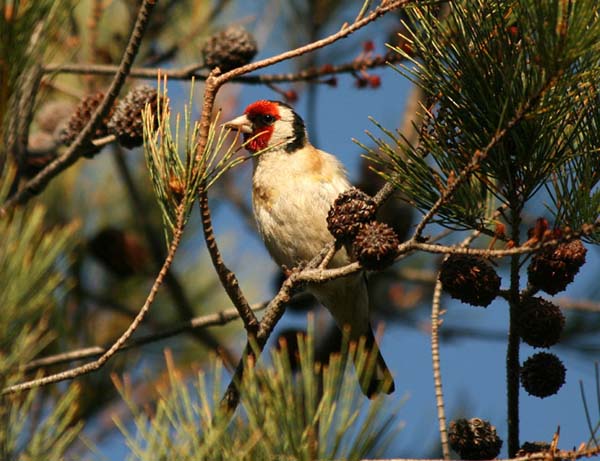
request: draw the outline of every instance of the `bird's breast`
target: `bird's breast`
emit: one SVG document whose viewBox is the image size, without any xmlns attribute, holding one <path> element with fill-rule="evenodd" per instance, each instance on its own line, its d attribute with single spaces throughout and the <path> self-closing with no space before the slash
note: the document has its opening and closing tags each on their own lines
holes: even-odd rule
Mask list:
<svg viewBox="0 0 600 461">
<path fill-rule="evenodd" d="M 278 264 L 293 267 L 314 257 L 324 246 L 333 239 L 327 228 L 326 217 L 331 205 L 340 192 L 346 190 L 349 186 L 343 170 L 331 155 L 314 150 L 292 154 L 272 155 L 267 154 L 256 163 L 253 176 L 253 208 L 259 232 L 272 256 Z"/>
</svg>

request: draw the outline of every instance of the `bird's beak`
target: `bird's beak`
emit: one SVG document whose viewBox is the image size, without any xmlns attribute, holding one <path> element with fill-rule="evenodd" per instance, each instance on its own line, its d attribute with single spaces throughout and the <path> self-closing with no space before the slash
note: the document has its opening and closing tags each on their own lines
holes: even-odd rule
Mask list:
<svg viewBox="0 0 600 461">
<path fill-rule="evenodd" d="M 225 127 L 247 134 L 253 134 L 253 129 L 252 124 L 246 115 L 242 115 L 224 124 Z"/>
</svg>

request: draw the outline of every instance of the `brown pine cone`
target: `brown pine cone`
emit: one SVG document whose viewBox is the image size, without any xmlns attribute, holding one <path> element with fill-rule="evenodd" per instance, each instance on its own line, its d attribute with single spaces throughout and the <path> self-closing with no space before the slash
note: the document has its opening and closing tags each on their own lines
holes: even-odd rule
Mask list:
<svg viewBox="0 0 600 461">
<path fill-rule="evenodd" d="M 528 358 L 523 364 L 520 373 L 522 386 L 530 395 L 543 398 L 556 394 L 565 382 L 566 370 L 561 360 L 554 354 L 544 352 L 540 352 Z"/>
<path fill-rule="evenodd" d="M 258 51 L 257 44 L 253 36 L 241 26 L 235 25 L 227 27 L 210 37 L 204 45 L 202 51 L 205 65 L 211 69 L 218 67 L 223 73 L 233 69 L 247 64 L 251 61 Z"/>
<path fill-rule="evenodd" d="M 108 270 L 116 275 L 125 277 L 145 273 L 148 267 L 149 261 L 149 255 L 145 246 L 135 234 L 111 227 L 106 227 L 99 232 L 89 241 L 88 246 L 90 253 Z"/>
<path fill-rule="evenodd" d="M 529 265 L 528 270 L 529 283 L 534 286 L 552 295 L 564 290 L 574 279 L 580 268 L 585 262 L 586 250 L 581 240 L 574 240 L 560 244 L 555 247 L 543 249 L 533 257 Z"/>
<path fill-rule="evenodd" d="M 459 419 L 450 423 L 448 435 L 448 440 L 451 448 L 458 453 L 461 459 L 470 460 L 486 460 L 495 458 L 499 454 L 503 443 L 496 433 L 496 428 L 488 422 L 478 418 L 473 418 L 469 420 L 465 419 Z"/>
<path fill-rule="evenodd" d="M 518 304 L 517 323 L 517 328 L 522 339 L 528 344 L 535 347 L 549 347 L 559 342 L 560 336 L 565 324 L 565 318 L 558 306 L 539 297 L 531 297 L 523 300 Z"/>
<path fill-rule="evenodd" d="M 499 292 L 501 280 L 492 266 L 484 260 L 480 258 L 472 256 L 455 254 L 448 257 L 443 263 L 441 267 L 440 277 L 444 290 L 454 298 L 475 306 L 479 306 L 486 307 L 495 299 Z"/>
<path fill-rule="evenodd" d="M 104 92 L 99 92 L 84 97 L 80 102 L 71 116 L 66 127 L 59 136 L 59 141 L 68 146 L 73 142 L 89 121 L 92 115 L 104 98 Z M 108 115 L 98 126 L 93 134 L 92 139 L 96 139 L 104 137 L 108 135 L 107 123 L 112 115 L 114 109 L 111 109 Z M 91 154 L 99 152 L 102 149 L 91 145 L 87 147 Z"/>
<path fill-rule="evenodd" d="M 386 224 L 375 221 L 362 225 L 353 242 L 353 253 L 356 258 L 366 269 L 373 270 L 381 270 L 393 263 L 398 253 L 399 239 L 391 227 Z"/>
<path fill-rule="evenodd" d="M 147 103 L 150 104 L 151 109 L 156 118 L 158 99 L 156 88 L 146 85 L 139 85 L 132 89 L 122 101 L 117 106 L 111 119 L 108 124 L 109 131 L 117 136 L 118 142 L 123 146 L 130 149 L 143 145 L 143 125 L 142 113 Z M 156 124 L 159 122 L 155 120 Z"/>
<path fill-rule="evenodd" d="M 377 208 L 374 201 L 370 196 L 356 188 L 351 188 L 338 196 L 331 207 L 328 213 L 327 220 L 328 228 L 331 234 L 338 240 L 345 243 L 349 243 L 358 233 L 362 225 L 371 222 L 375 219 Z"/>
</svg>

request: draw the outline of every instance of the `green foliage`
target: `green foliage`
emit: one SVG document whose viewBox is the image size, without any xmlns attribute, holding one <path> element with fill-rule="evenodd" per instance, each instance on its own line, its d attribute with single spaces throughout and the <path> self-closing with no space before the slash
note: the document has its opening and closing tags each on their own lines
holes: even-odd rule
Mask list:
<svg viewBox="0 0 600 461">
<path fill-rule="evenodd" d="M 26 74 L 39 59 L 43 56 L 50 41 L 48 38 L 49 34 L 59 29 L 65 14 L 76 4 L 75 0 L 37 0 L 33 1 L 17 0 L 0 0 L 0 134 L 4 128 L 5 118 L 12 98 L 18 94 L 18 90 Z"/>
<path fill-rule="evenodd" d="M 6 371 L 33 358 L 48 339 L 45 326 L 54 306 L 54 292 L 64 279 L 64 275 L 58 270 L 57 263 L 63 260 L 68 250 L 72 247 L 75 225 L 50 230 L 45 228 L 44 221 L 45 212 L 42 206 L 35 206 L 30 209 L 18 209 L 9 217 L 0 219 L 0 241 L 4 242 L 0 248 L 0 303 L 3 307 L 3 314 L 0 320 L 0 371 L 0 376 L 5 376 Z M 0 180 L 5 187 L 12 182 L 10 174 L 4 174 Z"/>
<path fill-rule="evenodd" d="M 286 346 L 272 352 L 272 366 L 247 367 L 241 390 L 241 410 L 231 419 L 220 407 L 222 365 L 217 361 L 210 372 L 212 381 L 208 383 L 204 374 L 200 373 L 192 389 L 170 365 L 170 390 L 162 392 L 156 409 L 151 416 L 135 405 L 126 388 L 121 385 L 120 390 L 134 414 L 136 434 L 129 433 L 120 423 L 121 430 L 125 433 L 132 453 L 129 459 L 144 461 L 169 459 L 188 460 L 210 459 L 215 460 L 301 460 L 324 459 L 357 460 L 384 449 L 398 431 L 394 413 L 387 410 L 388 400 L 381 396 L 369 402 L 361 394 L 350 363 L 357 353 L 360 358 L 357 368 L 361 369 L 365 364 L 364 347 L 344 347 L 341 355 L 333 355 L 325 368 L 314 361 L 312 338 L 310 332 L 307 338 L 298 337 L 299 372 L 292 371 Z"/>
<path fill-rule="evenodd" d="M 201 184 L 208 190 L 223 173 L 245 161 L 249 157 L 234 156 L 241 149 L 233 143 L 223 150 L 227 136 L 232 130 L 219 126 L 218 117 L 211 124 L 205 149 L 201 154 L 197 152 L 199 141 L 199 122 L 192 122 L 191 113 L 193 89 L 194 85 L 190 85 L 190 103 L 185 107 L 183 124 L 184 128 L 183 139 L 180 138 L 181 118 L 179 114 L 175 117 L 175 134 L 171 128 L 171 114 L 167 96 L 167 84 L 165 79 L 162 94 L 159 87 L 157 114 L 153 114 L 148 106 L 144 114 L 144 150 L 147 164 L 158 201 L 162 211 L 166 228 L 173 229 L 176 224 L 179 205 L 183 206 L 186 219 L 196 198 L 198 189 Z"/>
<path fill-rule="evenodd" d="M 598 197 L 589 199 L 598 180 L 598 137 L 596 127 L 600 108 L 597 87 L 599 78 L 600 20 L 596 3 L 592 0 L 576 1 L 554 0 L 545 2 L 525 1 L 476 1 L 451 2 L 449 16 L 441 20 L 430 7 L 418 7 L 409 11 L 412 26 L 406 37 L 414 51 L 414 58 L 400 49 L 395 50 L 411 61 L 399 71 L 422 87 L 428 96 L 431 105 L 425 109 L 427 121 L 419 146 L 410 145 L 396 133 L 384 131 L 391 141 L 373 137 L 380 151 L 369 154 L 392 173 L 388 176 L 418 208 L 426 211 L 438 200 L 447 186 L 472 160 L 475 153 L 484 151 L 488 154 L 468 181 L 462 183 L 452 200 L 442 206 L 438 217 L 441 224 L 471 228 L 489 216 L 489 198 L 494 197 L 498 202 L 519 210 L 541 187 L 546 186 L 560 208 L 557 217 L 560 225 L 576 226 L 584 222 L 594 222 L 598 215 Z M 580 195 L 577 208 L 566 205 L 578 190 Z M 584 180 L 579 174 L 583 168 L 591 168 L 591 176 Z M 554 183 L 555 175 L 569 174 Z M 584 187 L 572 189 L 573 182 Z"/>
<path fill-rule="evenodd" d="M 58 267 L 72 245 L 75 226 L 51 229 L 44 228 L 44 207 L 36 207 L 15 210 L 12 215 L 3 217 L 0 221 L 0 302 L 3 310 L 0 319 L 0 388 L 24 379 L 20 368 L 32 359 L 53 337 L 47 326 L 55 306 L 55 292 L 65 278 Z M 24 397 L 20 395 L 7 395 L 0 398 L 0 459 L 27 460 L 31 459 L 62 460 L 64 453 L 79 431 L 79 425 L 74 424 L 76 389 L 72 388 L 48 410 L 43 407 L 49 403 L 36 398 L 37 392 L 30 392 Z M 5 173 L 0 176 L 0 200 L 4 201 L 9 186 L 12 182 L 12 173 Z M 44 408 L 44 417 L 39 420 L 34 419 L 34 403 Z"/>
<path fill-rule="evenodd" d="M 5 396 L 0 404 L 0 416 L 2 416 L 3 425 L 0 429 L 0 457 L 4 460 L 25 461 L 34 460 L 55 461 L 64 460 L 66 451 L 77 436 L 83 423 L 74 423 L 79 393 L 76 386 L 71 386 L 68 390 L 57 402 L 53 403 L 50 411 L 39 421 L 35 421 L 35 403 L 39 392 L 35 390 L 29 392 L 23 401 L 19 396 Z"/>
</svg>

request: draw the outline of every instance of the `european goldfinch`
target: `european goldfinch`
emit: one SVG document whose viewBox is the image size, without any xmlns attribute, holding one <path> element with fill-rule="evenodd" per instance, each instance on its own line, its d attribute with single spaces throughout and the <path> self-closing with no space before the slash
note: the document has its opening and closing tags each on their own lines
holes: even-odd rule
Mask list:
<svg viewBox="0 0 600 461">
<path fill-rule="evenodd" d="M 252 153 L 265 151 L 254 157 L 252 187 L 253 208 L 258 230 L 269 252 L 278 265 L 290 268 L 306 263 L 315 257 L 333 238 L 328 230 L 326 220 L 329 209 L 339 194 L 351 188 L 344 168 L 334 156 L 318 149 L 310 144 L 303 119 L 288 105 L 279 101 L 260 100 L 249 105 L 243 114 L 224 125 L 243 133 L 248 151 Z M 369 301 L 365 275 L 361 273 L 306 287 L 332 314 L 340 328 L 349 327 L 350 339 L 355 341 L 362 337 L 366 337 L 366 345 L 375 359 L 375 369 L 359 377 L 361 389 L 369 397 L 382 390 L 388 393 L 394 392 L 394 386 L 391 374 L 377 346 L 369 320 Z M 352 262 L 343 247 L 336 253 L 329 267 L 340 267 Z"/>
</svg>

